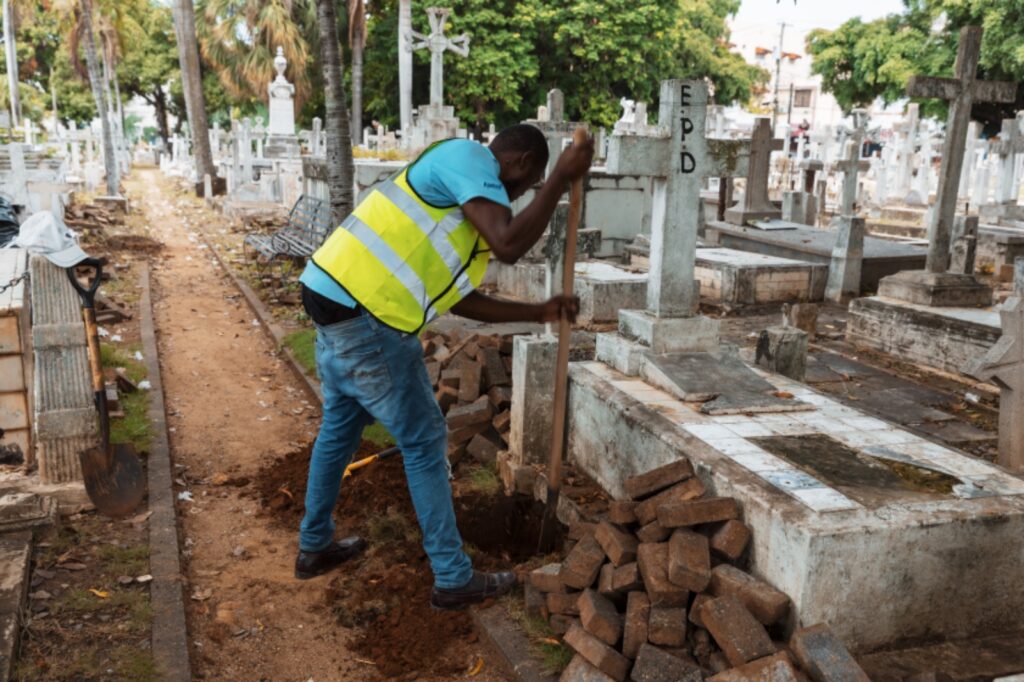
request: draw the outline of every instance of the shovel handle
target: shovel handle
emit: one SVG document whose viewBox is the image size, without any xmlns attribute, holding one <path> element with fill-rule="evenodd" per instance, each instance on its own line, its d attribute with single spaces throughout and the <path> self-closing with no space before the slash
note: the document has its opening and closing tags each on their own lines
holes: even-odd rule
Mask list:
<svg viewBox="0 0 1024 682">
<path fill-rule="evenodd" d="M 69 280 L 79 295 L 82 301 L 82 307 L 85 309 L 93 309 L 95 305 L 95 296 L 100 284 L 102 277 L 102 261 L 94 258 L 86 258 L 77 264 L 66 269 Z M 85 267 L 94 269 L 94 275 L 91 280 L 88 287 L 83 286 L 78 279 L 76 275 L 76 269 L 80 267 Z"/>
</svg>

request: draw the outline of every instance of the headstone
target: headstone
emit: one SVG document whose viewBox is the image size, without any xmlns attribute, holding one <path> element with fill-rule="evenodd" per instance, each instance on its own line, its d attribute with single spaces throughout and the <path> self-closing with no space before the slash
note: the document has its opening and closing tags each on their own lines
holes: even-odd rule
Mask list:
<svg viewBox="0 0 1024 682">
<path fill-rule="evenodd" d="M 997 463 L 1013 471 L 1024 472 L 1024 419 L 1019 418 L 1024 412 L 1024 299 L 1019 294 L 1007 300 L 1000 312 L 1002 335 L 986 356 L 965 369 L 968 374 L 983 381 L 992 381 L 1000 387 L 999 448 Z"/>
<path fill-rule="evenodd" d="M 990 173 L 991 168 L 989 156 L 990 142 L 986 140 L 979 143 L 978 154 L 979 157 L 970 198 L 972 204 L 976 206 L 980 206 L 989 204 L 990 188 L 990 182 L 991 178 Z"/>
<path fill-rule="evenodd" d="M 619 316 L 619 335 L 603 334 L 598 337 L 598 358 L 629 374 L 636 374 L 645 349 L 657 354 L 663 353 L 710 350 L 718 346 L 718 321 L 697 315 L 699 289 L 694 277 L 697 236 L 702 220 L 701 188 L 707 177 L 733 177 L 747 172 L 749 163 L 749 142 L 706 138 L 708 91 L 705 81 L 667 80 L 661 85 L 658 136 L 615 134 L 610 138 L 607 165 L 608 173 L 653 177 L 650 260 L 646 310 L 622 310 Z"/>
<path fill-rule="evenodd" d="M 758 118 L 755 123 L 750 148 L 749 170 L 746 181 L 746 188 L 741 202 L 727 210 L 725 214 L 726 221 L 739 225 L 744 225 L 751 221 L 776 219 L 781 217 L 781 211 L 768 199 L 768 183 L 772 151 L 781 150 L 784 145 L 783 139 L 772 139 L 771 124 L 769 118 Z"/>
<path fill-rule="evenodd" d="M 914 206 L 927 206 L 929 202 L 930 192 L 933 153 L 932 152 L 932 143 L 930 135 L 924 134 L 921 141 L 921 148 L 918 154 L 918 171 L 912 183 L 913 187 L 905 196 L 904 203 Z"/>
<path fill-rule="evenodd" d="M 979 220 L 978 216 L 956 215 L 954 222 L 954 228 L 952 238 L 952 250 L 950 272 L 968 275 L 973 275 L 974 271 L 977 242 Z"/>
<path fill-rule="evenodd" d="M 1020 119 L 1003 119 L 999 142 L 996 146 L 996 153 L 999 159 L 998 182 L 995 200 L 997 204 L 1016 204 L 1019 196 L 1019 189 L 1015 170 L 1017 155 L 1024 152 L 1024 135 L 1020 129 Z"/>
<path fill-rule="evenodd" d="M 309 153 L 313 156 L 322 156 L 326 151 L 321 147 L 322 125 L 322 120 L 318 117 L 314 117 L 312 121 L 312 128 L 310 142 L 310 148 Z"/>
<path fill-rule="evenodd" d="M 975 165 L 975 154 L 977 144 L 981 135 L 981 124 L 976 121 L 971 121 L 968 128 L 964 154 L 965 163 L 961 174 L 958 192 L 958 197 L 964 199 L 968 197 L 970 188 L 970 181 L 973 169 Z"/>
<path fill-rule="evenodd" d="M 278 46 L 274 64 L 277 75 L 268 87 L 269 101 L 269 118 L 267 142 L 265 153 L 267 157 L 297 157 L 301 154 L 295 131 L 294 101 L 295 87 L 284 76 L 288 63 L 282 47 Z M 249 174 L 247 180 L 252 178 Z"/>
<path fill-rule="evenodd" d="M 913 76 L 908 85 L 908 94 L 913 97 L 933 97 L 949 100 L 950 104 L 936 202 L 929 226 L 929 247 L 925 271 L 909 271 L 885 278 L 880 282 L 879 295 L 918 304 L 945 306 L 986 306 L 991 304 L 992 290 L 981 284 L 971 275 L 949 273 L 951 237 L 964 150 L 964 143 L 973 102 L 1011 102 L 1016 98 L 1016 83 L 978 81 L 976 77 L 983 30 L 979 27 L 964 27 L 961 31 L 955 69 L 956 79 Z"/>
<path fill-rule="evenodd" d="M 809 338 L 808 333 L 792 326 L 773 326 L 762 331 L 758 341 L 755 356 L 755 363 L 774 372 L 800 382 L 805 381 Z"/>
<path fill-rule="evenodd" d="M 538 128 L 544 133 L 549 149 L 549 158 L 546 173 L 550 173 L 564 148 L 565 143 L 572 138 L 574 130 L 581 124 L 564 120 L 564 95 L 560 89 L 554 88 L 547 93 L 547 103 L 538 107 L 537 119 L 524 121 Z"/>
</svg>

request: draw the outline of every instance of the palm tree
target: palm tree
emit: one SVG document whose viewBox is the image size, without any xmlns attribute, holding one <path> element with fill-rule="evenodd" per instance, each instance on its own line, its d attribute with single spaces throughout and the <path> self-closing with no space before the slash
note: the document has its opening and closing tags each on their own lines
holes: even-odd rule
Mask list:
<svg viewBox="0 0 1024 682">
<path fill-rule="evenodd" d="M 107 195 L 112 196 L 119 195 L 119 170 L 115 155 L 106 90 L 97 53 L 93 27 L 91 0 L 79 0 L 81 34 L 84 44 L 89 80 L 99 117 L 101 121 Z"/>
<path fill-rule="evenodd" d="M 362 124 L 363 54 L 367 36 L 367 26 L 364 0 L 349 0 L 348 14 L 349 44 L 352 54 L 352 105 L 350 114 L 351 122 L 351 138 L 357 141 L 361 138 Z"/>
<path fill-rule="evenodd" d="M 217 178 L 210 146 L 205 100 L 203 93 L 193 5 L 191 0 L 174 0 L 172 9 L 178 47 L 179 61 L 187 115 L 192 136 L 193 152 L 196 165 L 196 189 L 203 187 L 204 176 L 208 174 L 213 179 Z"/>
<path fill-rule="evenodd" d="M 328 174 L 328 185 L 333 221 L 337 226 L 353 209 L 353 165 L 350 126 L 343 84 L 343 69 L 338 40 L 334 0 L 315 0 L 317 5 L 321 55 L 325 77 L 326 121 L 326 162 Z"/>
<path fill-rule="evenodd" d="M 307 71 L 311 43 L 317 33 L 314 3 L 309 0 L 198 0 L 196 9 L 202 19 L 195 27 L 204 60 L 214 69 L 227 93 L 234 98 L 266 101 L 268 85 L 274 73 L 273 61 L 278 47 L 282 47 L 288 63 L 294 67 L 289 75 L 296 89 L 295 96 L 298 109 L 308 99 L 312 89 Z"/>
<path fill-rule="evenodd" d="M 16 33 L 14 15 L 13 0 L 3 0 L 3 15 L 5 50 L 10 98 L 10 105 L 12 118 L 11 123 L 12 128 L 19 125 L 21 117 L 20 97 L 18 89 L 19 77 L 15 38 Z"/>
</svg>

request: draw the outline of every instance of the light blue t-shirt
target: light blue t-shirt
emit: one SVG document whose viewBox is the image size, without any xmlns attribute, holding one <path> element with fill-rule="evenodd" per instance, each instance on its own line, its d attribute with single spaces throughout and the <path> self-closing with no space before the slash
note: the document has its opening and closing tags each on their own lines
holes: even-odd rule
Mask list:
<svg viewBox="0 0 1024 682">
<path fill-rule="evenodd" d="M 479 143 L 471 140 L 453 139 L 441 143 L 424 154 L 412 164 L 408 174 L 408 182 L 423 201 L 434 206 L 442 208 L 462 205 L 475 198 L 484 198 L 503 206 L 511 206 L 507 192 L 499 177 L 500 164 L 490 150 Z M 355 308 L 356 302 L 340 285 L 310 260 L 300 279 L 303 284 L 320 295 L 346 306 Z"/>
</svg>

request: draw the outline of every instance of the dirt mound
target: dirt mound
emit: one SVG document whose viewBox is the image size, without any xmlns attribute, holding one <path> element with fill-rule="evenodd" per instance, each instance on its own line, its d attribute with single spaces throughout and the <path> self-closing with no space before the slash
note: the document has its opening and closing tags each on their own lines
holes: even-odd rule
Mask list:
<svg viewBox="0 0 1024 682">
<path fill-rule="evenodd" d="M 464 671 L 466 662 L 456 642 L 471 643 L 477 641 L 469 614 L 435 612 L 428 606 L 433 574 L 424 554 L 401 458 L 391 457 L 359 470 L 344 481 L 335 516 L 344 533 L 358 533 L 369 540 L 368 552 L 358 563 L 331 578 L 325 592 L 325 607 L 332 611 L 343 626 L 356 628 L 358 633 L 352 644 L 353 651 L 375 665 L 375 670 L 385 679 L 411 672 L 448 675 Z M 252 486 L 265 512 L 278 522 L 296 528 L 304 512 L 304 499 L 311 447 L 280 458 L 257 474 Z M 380 451 L 376 444 L 363 442 L 353 461 Z"/>
</svg>

